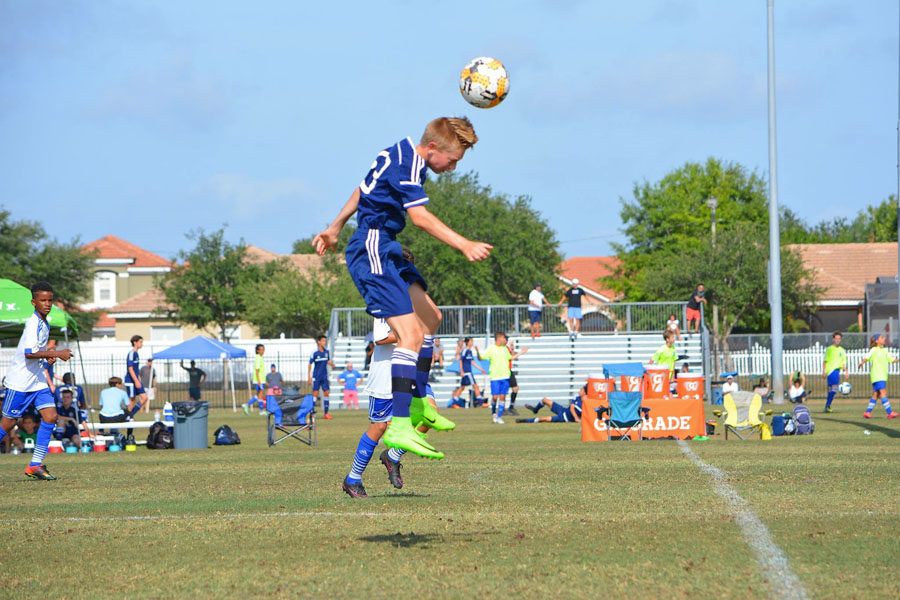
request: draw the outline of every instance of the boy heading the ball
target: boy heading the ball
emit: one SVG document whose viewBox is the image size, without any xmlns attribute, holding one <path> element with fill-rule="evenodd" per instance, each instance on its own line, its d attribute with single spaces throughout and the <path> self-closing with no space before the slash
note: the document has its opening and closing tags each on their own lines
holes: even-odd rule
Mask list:
<svg viewBox="0 0 900 600">
<path fill-rule="evenodd" d="M 408 450 L 422 456 L 439 459 L 444 455 L 416 433 L 410 419 L 410 406 L 414 390 L 422 398 L 427 383 L 433 351 L 433 336 L 441 322 L 441 313 L 426 292 L 427 284 L 411 262 L 404 258 L 396 236 L 405 227 L 407 214 L 415 225 L 439 240 L 460 251 L 470 262 L 488 258 L 492 245 L 469 240 L 450 228 L 427 210 L 428 197 L 423 187 L 427 167 L 436 173 L 451 171 L 478 139 L 468 119 L 441 117 L 430 122 L 417 145 L 408 136 L 380 152 L 361 183 L 354 191 L 331 225 L 313 238 L 313 246 L 320 255 L 336 245 L 339 233 L 350 217 L 356 212 L 358 226 L 348 243 L 345 255 L 348 269 L 366 304 L 368 313 L 377 318 L 384 318 L 399 340 L 391 360 L 393 417 L 383 439 L 387 446 Z"/>
</svg>

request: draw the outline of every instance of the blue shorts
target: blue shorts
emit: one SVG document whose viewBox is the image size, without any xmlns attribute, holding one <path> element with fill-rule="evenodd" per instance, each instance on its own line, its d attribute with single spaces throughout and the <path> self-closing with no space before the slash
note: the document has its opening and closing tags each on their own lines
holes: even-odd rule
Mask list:
<svg viewBox="0 0 900 600">
<path fill-rule="evenodd" d="M 379 423 L 390 422 L 392 419 L 392 412 L 393 402 L 391 398 L 386 399 L 369 396 L 369 418 L 371 423 Z"/>
<path fill-rule="evenodd" d="M 413 313 L 413 308 L 408 289 L 412 284 L 419 283 L 427 291 L 427 283 L 412 263 L 402 257 L 402 246 L 385 231 L 374 229 L 357 229 L 348 243 L 345 254 L 347 267 L 356 286 L 365 301 L 367 312 L 374 317 L 385 318 Z"/>
<path fill-rule="evenodd" d="M 33 392 L 21 392 L 7 388 L 2 410 L 2 416 L 7 418 L 16 419 L 22 416 L 32 404 L 39 411 L 45 408 L 51 407 L 55 407 L 55 399 L 47 387 Z"/>
<path fill-rule="evenodd" d="M 265 390 L 265 384 L 259 383 L 254 383 L 254 387 L 255 391 L 261 391 Z"/>
<path fill-rule="evenodd" d="M 475 380 L 473 375 L 470 371 L 469 373 L 463 373 L 460 379 L 460 386 L 466 386 L 475 384 Z"/>
<path fill-rule="evenodd" d="M 146 394 L 145 390 L 141 384 L 134 384 L 136 383 L 126 381 L 124 384 L 128 395 L 129 399 L 132 399 L 141 394 Z"/>
<path fill-rule="evenodd" d="M 827 375 L 827 386 L 838 386 L 840 383 L 840 373 L 841 373 L 839 369 L 835 369 Z"/>
<path fill-rule="evenodd" d="M 201 400 L 201 389 L 198 387 L 189 387 L 188 394 L 189 392 L 189 397 L 193 400 Z"/>
<path fill-rule="evenodd" d="M 551 412 L 555 415 L 553 422 L 567 422 L 569 414 L 568 413 L 568 409 L 557 403 L 553 402 L 550 408 Z M 558 421 L 554 420 L 558 417 L 560 420 Z"/>
<path fill-rule="evenodd" d="M 534 311 L 530 310 L 528 311 L 530 322 L 531 324 L 540 323 L 542 314 L 541 311 Z"/>
<path fill-rule="evenodd" d="M 886 381 L 875 381 L 877 382 L 872 382 L 872 387 L 873 391 L 877 391 L 886 389 Z"/>
<path fill-rule="evenodd" d="M 567 319 L 582 319 L 582 308 L 578 307 L 567 307 Z"/>
<path fill-rule="evenodd" d="M 312 389 L 314 392 L 320 389 L 324 391 L 330 391 L 330 386 L 328 378 L 317 378 L 313 380 Z"/>
<path fill-rule="evenodd" d="M 494 396 L 505 396 L 509 391 L 509 379 L 502 379 L 500 380 L 491 380 L 491 394 Z"/>
</svg>

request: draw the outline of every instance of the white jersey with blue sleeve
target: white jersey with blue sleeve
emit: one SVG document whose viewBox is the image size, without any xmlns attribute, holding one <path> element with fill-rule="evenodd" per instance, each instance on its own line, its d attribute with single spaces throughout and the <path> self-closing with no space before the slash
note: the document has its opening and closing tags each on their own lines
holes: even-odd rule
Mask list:
<svg viewBox="0 0 900 600">
<path fill-rule="evenodd" d="M 399 233 L 406 225 L 405 211 L 412 207 L 426 204 L 429 200 L 423 186 L 426 178 L 426 161 L 416 153 L 414 143 L 407 137 L 379 153 L 359 187 L 360 194 L 357 212 L 357 227 L 363 230 L 374 229 L 383 230 L 392 235 Z"/>
<path fill-rule="evenodd" d="M 25 355 L 46 350 L 49 339 L 49 324 L 35 312 L 26 322 L 22 334 L 6 375 L 6 388 L 21 392 L 31 392 L 48 388 L 44 372 L 44 359 L 28 359 Z"/>
</svg>

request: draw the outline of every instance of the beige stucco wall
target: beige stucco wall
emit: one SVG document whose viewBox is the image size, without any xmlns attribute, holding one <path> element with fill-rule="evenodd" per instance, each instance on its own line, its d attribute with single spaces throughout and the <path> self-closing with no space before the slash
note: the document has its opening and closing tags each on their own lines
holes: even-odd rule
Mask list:
<svg viewBox="0 0 900 600">
<path fill-rule="evenodd" d="M 140 335 L 146 340 L 151 340 L 151 326 L 177 326 L 177 324 L 165 319 L 120 319 L 116 319 L 115 337 L 116 341 L 129 341 L 133 335 Z M 184 340 L 200 335 L 219 337 L 213 328 L 204 331 L 187 324 L 182 324 L 182 336 Z M 248 323 L 241 323 L 240 339 L 258 339 L 258 329 Z"/>
</svg>

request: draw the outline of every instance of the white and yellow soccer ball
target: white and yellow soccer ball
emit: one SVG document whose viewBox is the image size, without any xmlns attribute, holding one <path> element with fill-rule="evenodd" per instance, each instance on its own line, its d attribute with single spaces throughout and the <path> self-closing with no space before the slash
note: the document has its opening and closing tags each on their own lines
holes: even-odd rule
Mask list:
<svg viewBox="0 0 900 600">
<path fill-rule="evenodd" d="M 471 60 L 463 69 L 460 76 L 460 91 L 465 100 L 474 106 L 481 108 L 490 108 L 499 104 L 507 96 L 509 89 L 509 80 L 507 72 L 503 64 L 498 60 L 488 57 L 481 57 Z"/>
</svg>

